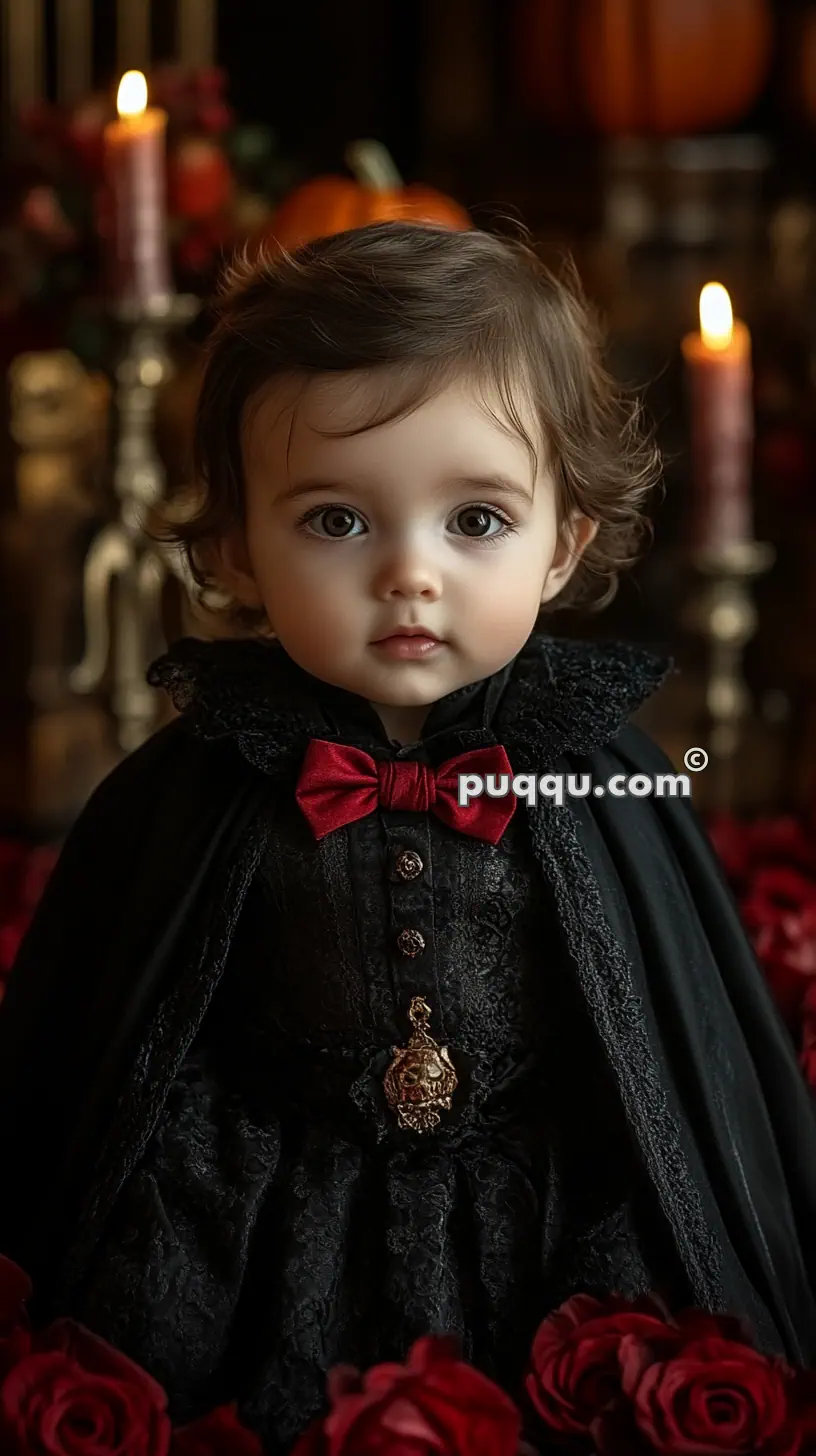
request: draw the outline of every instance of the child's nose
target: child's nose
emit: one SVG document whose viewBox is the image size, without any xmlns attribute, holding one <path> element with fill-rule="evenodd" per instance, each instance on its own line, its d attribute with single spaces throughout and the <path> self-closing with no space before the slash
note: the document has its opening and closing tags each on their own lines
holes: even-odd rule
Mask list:
<svg viewBox="0 0 816 1456">
<path fill-rule="evenodd" d="M 441 572 L 425 552 L 415 546 L 405 545 L 394 549 L 382 563 L 375 574 L 374 587 L 375 595 L 382 599 L 393 597 L 421 597 L 431 600 L 440 596 L 442 588 Z"/>
</svg>

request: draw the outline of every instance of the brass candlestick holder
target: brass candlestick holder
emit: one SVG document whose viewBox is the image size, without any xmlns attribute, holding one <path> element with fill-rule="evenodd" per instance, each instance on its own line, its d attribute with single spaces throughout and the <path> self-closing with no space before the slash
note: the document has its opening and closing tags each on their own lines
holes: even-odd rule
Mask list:
<svg viewBox="0 0 816 1456">
<path fill-rule="evenodd" d="M 156 448 L 154 428 L 158 392 L 174 371 L 167 343 L 169 333 L 194 318 L 200 305 L 195 296 L 175 295 L 164 307 L 136 312 L 120 310 L 115 316 L 124 338 L 114 374 L 117 429 L 113 477 L 119 516 L 102 528 L 92 542 L 83 567 L 83 593 L 86 645 L 84 658 L 71 674 L 71 689 L 80 694 L 97 692 L 108 677 L 111 682 L 111 705 L 116 720 L 119 745 L 127 754 L 144 742 L 156 726 L 157 698 L 145 681 L 148 664 L 160 649 L 162 592 L 169 565 L 143 533 L 144 513 L 164 494 L 165 473 Z"/>
<path fill-rule="evenodd" d="M 751 702 L 743 671 L 745 648 L 756 632 L 758 618 L 750 584 L 770 569 L 775 559 L 775 550 L 769 543 L 749 539 L 695 552 L 691 561 L 700 580 L 685 616 L 685 625 L 707 640 L 705 703 L 709 722 L 707 747 L 714 772 L 713 797 L 717 808 L 724 809 L 733 805 L 736 755 L 744 739 L 745 722 L 750 710 Z"/>
</svg>

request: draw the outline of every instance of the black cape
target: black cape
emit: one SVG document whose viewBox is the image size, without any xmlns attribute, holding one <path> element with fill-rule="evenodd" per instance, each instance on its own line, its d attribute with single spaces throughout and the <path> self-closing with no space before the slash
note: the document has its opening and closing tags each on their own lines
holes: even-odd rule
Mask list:
<svg viewBox="0 0 816 1456">
<path fill-rule="evenodd" d="M 156 1125 L 171 1079 L 205 1015 L 263 847 L 254 829 L 281 793 L 291 794 L 314 722 L 300 706 L 301 670 L 258 673 L 267 644 L 185 644 L 153 670 L 152 681 L 168 686 L 182 715 L 124 762 L 96 791 L 68 839 L 18 958 L 0 1014 L 0 1248 L 34 1277 L 34 1318 L 47 1318 L 69 1308 L 118 1191 Z M 718 861 L 687 797 L 614 798 L 606 795 L 524 807 L 537 866 L 558 906 L 562 938 L 644 1167 L 664 1212 L 697 1305 L 748 1317 L 762 1346 L 804 1364 L 816 1359 L 816 1116 L 787 1032 L 773 1005 Z M 627 644 L 573 644 L 534 634 L 513 665 L 495 730 L 517 772 L 588 772 L 597 784 L 619 773 L 671 774 L 669 759 L 628 718 L 670 670 L 667 662 Z M 249 662 L 251 682 L 266 684 L 258 700 L 236 712 L 209 693 L 209 683 Z M 178 980 L 179 958 L 194 966 L 206 942 L 214 974 Z"/>
</svg>

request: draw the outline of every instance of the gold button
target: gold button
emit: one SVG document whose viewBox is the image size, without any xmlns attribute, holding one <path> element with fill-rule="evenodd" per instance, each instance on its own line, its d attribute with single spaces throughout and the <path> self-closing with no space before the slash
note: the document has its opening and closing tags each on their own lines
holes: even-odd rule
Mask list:
<svg viewBox="0 0 816 1456">
<path fill-rule="evenodd" d="M 395 864 L 395 870 L 400 879 L 407 881 L 412 880 L 421 874 L 424 867 L 423 861 L 418 853 L 413 850 L 403 850 L 398 854 Z"/>
<path fill-rule="evenodd" d="M 400 932 L 397 938 L 397 944 L 401 953 L 407 956 L 412 957 L 419 955 L 425 948 L 425 940 L 422 934 L 414 929 L 405 929 Z"/>
</svg>

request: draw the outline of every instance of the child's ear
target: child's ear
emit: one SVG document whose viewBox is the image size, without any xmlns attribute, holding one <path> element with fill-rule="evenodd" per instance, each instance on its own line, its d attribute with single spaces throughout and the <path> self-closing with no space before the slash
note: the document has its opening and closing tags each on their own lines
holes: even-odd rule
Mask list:
<svg viewBox="0 0 816 1456">
<path fill-rule="evenodd" d="M 213 573 L 217 578 L 219 587 L 246 608 L 259 608 L 263 605 L 248 552 L 245 535 L 242 527 L 236 526 L 222 536 L 213 549 Z"/>
<path fill-rule="evenodd" d="M 542 604 L 551 600 L 562 590 L 577 566 L 581 556 L 597 534 L 599 523 L 586 516 L 576 513 L 569 522 L 564 523 L 549 571 L 546 577 L 541 597 Z"/>
</svg>

